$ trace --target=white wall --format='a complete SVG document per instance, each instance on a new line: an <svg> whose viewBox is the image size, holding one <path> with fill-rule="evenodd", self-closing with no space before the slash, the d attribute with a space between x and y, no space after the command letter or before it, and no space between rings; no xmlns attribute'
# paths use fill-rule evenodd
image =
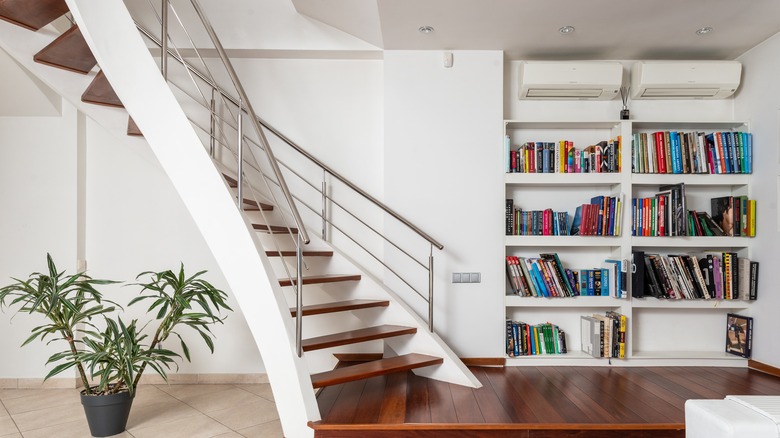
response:
<svg viewBox="0 0 780 438"><path fill-rule="evenodd" d="M0 148L2 155L0 162L0 201L3 207L0 217L0 285L11 284L10 276L26 280L30 272L47 270L46 253L51 253L60 270L66 270L71 274L76 272L77 190L76 164L77 158L76 135L76 110L63 102L61 116L39 117L0 117ZM46 347L39 341L20 349L20 345L30 335L30 330L41 322L42 318L21 314L15 315L5 309L0 315L0 356L6 359L0 361L0 378L42 378L47 372L44 365L49 355L62 349L62 345Z"/></svg>
<svg viewBox="0 0 780 438"><path fill-rule="evenodd" d="M444 251L435 250L435 329L461 357L503 357L503 308L504 274L501 263L503 248L503 192L502 153L503 53L496 51L455 51L453 68L443 68L441 51L386 51L384 65L385 87L385 131L384 170L385 200L399 212L443 244ZM452 272L481 272L483 281L478 284L451 284ZM423 301L410 295L409 301L422 315L428 315ZM392 234L404 234L388 220L386 225Z"/></svg>
<svg viewBox="0 0 780 438"><path fill-rule="evenodd" d="M137 274L146 271L178 270L182 261L189 275L202 270L209 270L203 278L230 294L225 279L185 206L149 148L133 149L121 143L95 122L87 120L87 149L86 252L88 272L94 277L133 282ZM192 355L193 363L184 361L179 369L180 373L263 373L261 359L236 300L231 296L229 303L234 310L223 325L214 326L216 351L212 356L198 334L182 327L181 333L186 339ZM140 291L134 286L119 287L109 288L119 303L126 303ZM138 304L125 313L123 319L138 318L141 322L150 321L145 312L145 304ZM178 351L178 340L171 339L169 347Z"/></svg>
<svg viewBox="0 0 780 438"><path fill-rule="evenodd" d="M778 190L780 183L780 171L778 149L780 145L780 81L778 77L780 62L776 54L780 52L780 33L752 49L739 58L743 65L743 85L736 95L736 117L750 120L754 139L754 172L750 190L752 198L757 200L757 238L752 241L752 253L755 259L760 262L760 272L758 301L752 310L754 318L754 330L753 359L778 367L780 363L780 353L775 336L780 329L780 320L777 316L777 310L780 306L780 296L774 291L773 276L776 262L780 256L780 219L778 215Z"/></svg>

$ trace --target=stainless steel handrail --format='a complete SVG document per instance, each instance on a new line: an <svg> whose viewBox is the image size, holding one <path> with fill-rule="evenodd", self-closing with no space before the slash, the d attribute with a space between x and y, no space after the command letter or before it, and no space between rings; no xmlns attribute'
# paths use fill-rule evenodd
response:
<svg viewBox="0 0 780 438"><path fill-rule="evenodd" d="M295 205L286 182L282 174L275 156L258 121L259 119L255 113L254 109L222 45L213 28L197 0L190 0L211 40L215 47L220 58L238 93L245 110L250 117L250 122L254 127L257 134L260 139L273 171L280 185L284 197L289 207L303 244L308 244L310 240L299 213Z"/></svg>
<svg viewBox="0 0 780 438"><path fill-rule="evenodd" d="M256 118L257 122L299 153L322 169L328 174L335 178L406 226L441 251L444 246L398 213L383 203L360 188L333 169L306 151L300 146L280 132L261 118ZM172 50L168 48L168 54L192 73L197 76L219 93L227 100L237 106L239 105L239 100L233 97L222 88ZM137 29L157 46L162 47L161 41L149 31L136 22Z"/></svg>
<svg viewBox="0 0 780 438"><path fill-rule="evenodd" d="M194 82L195 76L211 88L211 100L206 102L206 96L201 96L204 100L203 104L212 115L211 124L215 122L214 94L218 92L223 104L233 104L237 109L238 118L236 127L238 132L239 186L239 209L242 204L241 187L243 174L240 170L243 163L241 143L245 136L241 133L241 114L248 115L259 140L259 144L246 137L250 143L255 143L265 154L276 178L276 182L260 171L260 175L268 182L275 184L283 194L299 233L297 241L297 303L299 317L301 313L302 297L301 258L302 242L309 243L310 239L294 201L302 202L308 209L312 208L290 192L279 165L283 165L308 184L312 185L307 180L276 159L263 129L267 129L274 135L311 162L323 170L322 195L323 202L322 217L324 239L326 225L333 226L370 255L415 292L428 302L428 327L433 332L433 248L443 249L443 245L393 210L320 161L262 119L257 116L235 71L220 41L197 0L190 1L213 44L219 57L239 96L235 98L217 84L186 29L184 31L208 74L203 73L186 61L176 47L172 48L168 47L167 20L163 19L163 40L159 39L136 22L137 29L161 49L163 63L163 73L167 73L167 57L169 56L179 62L190 75L190 79ZM397 245L393 245L428 271L428 298L423 295L405 279L348 234L326 218L326 200L340 207L361 223L391 243L385 236L343 207L338 202L327 195L326 188L326 179L328 175L339 181L354 192L358 194L407 227L430 244L431 251L427 267ZM214 154L214 127L211 126L210 153ZM300 316L296 325L296 339L300 344ZM163 6L166 11L169 0L163 0ZM299 357L302 349L298 346L298 350ZM184 25L179 18L179 25Z"/></svg>

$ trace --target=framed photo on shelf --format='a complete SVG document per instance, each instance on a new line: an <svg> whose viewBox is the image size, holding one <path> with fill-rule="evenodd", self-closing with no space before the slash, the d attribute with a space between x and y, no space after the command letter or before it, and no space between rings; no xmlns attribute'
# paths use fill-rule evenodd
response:
<svg viewBox="0 0 780 438"><path fill-rule="evenodd" d="M726 352L732 354L745 358L750 358L752 351L752 340L753 318L751 317L730 313L727 316L726 345Z"/></svg>

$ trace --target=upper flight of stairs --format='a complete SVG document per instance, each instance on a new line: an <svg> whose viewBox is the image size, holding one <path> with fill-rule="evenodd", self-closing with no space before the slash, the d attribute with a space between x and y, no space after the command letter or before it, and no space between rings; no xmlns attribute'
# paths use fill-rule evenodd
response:
<svg viewBox="0 0 780 438"><path fill-rule="evenodd" d="M424 354L410 353L380 359L356 365L341 367L334 370L313 374L311 378L313 387L317 388L397 372L440 365L444 362L443 358ZM33 56L34 62L80 74L90 74L98 65L78 25L74 25ZM371 341L413 336L418 333L418 327L389 324L382 324L343 332L325 334L304 339L302 343L304 351L326 349ZM40 29L69 11L64 0L0 0L0 18L34 31ZM391 305L391 301L382 299L351 299L304 306L302 311L303 317L330 314L337 315L343 312L360 312L370 308L381 313ZM81 97L82 102L117 108L124 107L102 70L99 70ZM335 285L361 281L361 275L321 274L303 276L303 284L307 286L321 284ZM251 227L259 233L278 234L298 234L298 229L285 226L252 223ZM241 209L247 212L274 212L273 205L245 198ZM264 252L269 258L280 259L296 256L295 251L265 248ZM334 256L333 251L305 250L302 256L326 259ZM142 136L141 131L132 118L128 116L127 135ZM297 279L278 279L280 287L295 287ZM227 175L223 175L229 187L237 187L236 179ZM290 312L294 318L297 312L292 308Z"/></svg>

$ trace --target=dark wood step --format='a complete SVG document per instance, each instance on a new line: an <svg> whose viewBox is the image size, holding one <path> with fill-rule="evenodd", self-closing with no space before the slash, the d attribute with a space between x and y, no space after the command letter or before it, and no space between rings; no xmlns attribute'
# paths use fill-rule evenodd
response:
<svg viewBox="0 0 780 438"><path fill-rule="evenodd" d="M132 117L128 117L127 135L134 136L143 136L143 134L134 121Z"/></svg>
<svg viewBox="0 0 780 438"><path fill-rule="evenodd" d="M318 284L339 282L348 281L359 281L362 275L356 274L347 275L331 274L330 275L308 276L303 278L303 285L312 284ZM280 279L279 282L282 287L291 286L297 283L297 279Z"/></svg>
<svg viewBox="0 0 780 438"><path fill-rule="evenodd" d="M124 107L121 101L116 94L104 74L101 69L97 74L89 86L83 94L81 99L83 102L114 107Z"/></svg>
<svg viewBox="0 0 780 438"><path fill-rule="evenodd" d="M285 234L289 233L296 234L298 233L298 229L293 227L289 228L283 226L279 226L260 224L252 224L253 229L260 231L267 232L271 234Z"/></svg>
<svg viewBox="0 0 780 438"><path fill-rule="evenodd" d="M293 250L291 251L266 251L266 256L271 257L293 257L297 256L297 252ZM305 257L333 257L333 251L308 251L304 250L302 255Z"/></svg>
<svg viewBox="0 0 780 438"><path fill-rule="evenodd" d="M444 363L442 358L426 355L413 353L405 355L339 368L330 371L314 374L311 376L313 387L317 388L389 374Z"/></svg>
<svg viewBox="0 0 780 438"><path fill-rule="evenodd" d="M264 211L272 211L274 208L274 206L269 204L261 203L258 204L258 202L251 199L246 199L246 197L243 201L244 205L244 211L258 211L261 209Z"/></svg>
<svg viewBox="0 0 780 438"><path fill-rule="evenodd" d="M302 341L302 347L304 351L310 351L338 346L364 342L375 340L416 333L417 329L413 327L409 327L392 325L383 325L381 326L371 327L306 339Z"/></svg>
<svg viewBox="0 0 780 438"><path fill-rule="evenodd" d="M363 309L389 306L389 301L384 300L353 299L355 300L351 300L304 306L302 309L303 316L307 316L314 315L347 311ZM297 308L291 308L290 310L293 317L297 316Z"/></svg>
<svg viewBox="0 0 780 438"><path fill-rule="evenodd" d="M227 182L230 188L236 188L238 187L238 183L236 179L228 175L223 173L223 176Z"/></svg>
<svg viewBox="0 0 780 438"><path fill-rule="evenodd" d="M85 40L78 26L74 25L51 43L34 55L34 61L43 64L81 74L86 74L92 70L97 64L96 60Z"/></svg>
<svg viewBox="0 0 780 438"><path fill-rule="evenodd" d="M0 19L7 21L34 31L43 27L63 15L69 11L65 0L0 0Z"/></svg>

